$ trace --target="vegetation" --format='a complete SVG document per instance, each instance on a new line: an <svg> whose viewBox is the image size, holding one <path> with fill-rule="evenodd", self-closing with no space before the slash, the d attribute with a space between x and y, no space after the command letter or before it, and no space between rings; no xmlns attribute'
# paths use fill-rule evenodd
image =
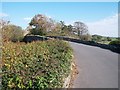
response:
<svg viewBox="0 0 120 90"><path fill-rule="evenodd" d="M104 44L110 44L108 43L113 42L117 40L118 42L118 39L114 37L108 37L97 35L92 35L92 41L93 41Z"/></svg>
<svg viewBox="0 0 120 90"><path fill-rule="evenodd" d="M98 42L102 41L102 36L98 35L92 35L92 40Z"/></svg>
<svg viewBox="0 0 120 90"><path fill-rule="evenodd" d="M20 26L13 25L8 21L0 21L0 32L2 35L3 43L4 41L2 48L2 74L3 72L2 79L2 89L5 90L10 90L19 88L20 89L30 89L55 88L62 88L64 80L69 74L70 72L70 68L72 60L72 50L69 45L65 42L61 40L56 40L38 41L30 43L26 43L20 42L17 41L22 41L23 38L25 33L32 35L49 36L65 36L87 41L94 41L100 43L114 45L120 45L120 40L115 38L109 37L105 37L98 35L90 35L86 24L79 21L73 23L75 24L66 25L64 21L57 22L54 20L44 15L40 14L38 14L33 17L28 26L27 29L30 32L24 32ZM15 42L17 43L12 43Z"/></svg>
<svg viewBox="0 0 120 90"><path fill-rule="evenodd" d="M29 34L38 35L43 35L52 36L50 35L55 36L66 36L76 38L78 38L82 40L89 40L91 39L89 34L88 32L88 28L84 23L79 21L74 23L74 25L73 27L70 23L70 25L66 25L64 21L57 22L51 18L48 18L47 16L40 14L34 16L29 24L31 28L27 30L31 31L30 32Z"/></svg>
<svg viewBox="0 0 120 90"><path fill-rule="evenodd" d="M24 35L22 28L19 26L14 25L10 24L9 24L2 26L2 28L0 29L0 33L1 31L3 41L14 41L12 42L21 41L23 39Z"/></svg>
<svg viewBox="0 0 120 90"><path fill-rule="evenodd" d="M47 17L43 15L37 14L39 15L35 15L29 24L30 26L34 26L35 27L30 30L31 34L38 35L45 35L47 31L48 23Z"/></svg>
<svg viewBox="0 0 120 90"><path fill-rule="evenodd" d="M33 89L52 88L62 88L63 82L65 77L67 77L70 72L70 68L72 56L72 50L68 44L68 43L58 40L50 40L46 41L39 41L26 44L24 43L16 43L8 42L4 43L3 47L2 48L3 52L2 59L3 64L2 67L3 76L2 77L2 89L8 90L12 89L21 88L28 89L32 88Z"/></svg>
<svg viewBox="0 0 120 90"><path fill-rule="evenodd" d="M120 46L120 39L112 41L108 44L116 46Z"/></svg>
<svg viewBox="0 0 120 90"><path fill-rule="evenodd" d="M88 34L88 27L82 22L76 22L74 23L75 31L77 31L78 35L81 40L85 40L83 39L84 37L83 36Z"/></svg>

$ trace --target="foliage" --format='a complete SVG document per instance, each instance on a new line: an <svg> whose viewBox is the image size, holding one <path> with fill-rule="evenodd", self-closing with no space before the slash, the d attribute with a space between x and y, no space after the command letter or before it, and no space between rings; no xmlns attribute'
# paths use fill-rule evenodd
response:
<svg viewBox="0 0 120 90"><path fill-rule="evenodd" d="M9 24L11 22L3 19L0 19L0 28L4 26Z"/></svg>
<svg viewBox="0 0 120 90"><path fill-rule="evenodd" d="M81 40L82 40L82 36L88 34L88 28L86 24L82 22L77 21L79 22L74 22L74 28Z"/></svg>
<svg viewBox="0 0 120 90"><path fill-rule="evenodd" d="M67 28L69 32L72 32L73 28L73 26L72 25L68 25Z"/></svg>
<svg viewBox="0 0 120 90"><path fill-rule="evenodd" d="M72 50L68 44L68 43L58 40L49 40L47 41L40 41L24 44L26 43L16 43L8 42L4 43L3 47L2 48L3 52L2 59L3 62L2 69L3 74L2 79L2 88L6 90L14 89L19 88L30 89L30 88L34 89L51 88L62 88L64 78L67 77L70 72L70 68L72 56Z"/></svg>
<svg viewBox="0 0 120 90"><path fill-rule="evenodd" d="M42 35L40 36L46 35L46 32L43 30L39 28L38 29L32 28L34 29L30 29L30 34L37 35Z"/></svg>
<svg viewBox="0 0 120 90"><path fill-rule="evenodd" d="M29 25L34 27L34 28L30 30L31 34L38 35L45 35L45 34L53 29L54 29L54 22L55 24L54 20L50 19L52 18L45 17L47 16L40 14L38 14L34 16L29 24Z"/></svg>
<svg viewBox="0 0 120 90"><path fill-rule="evenodd" d="M22 28L18 26L12 25L8 24L10 25L7 25L3 26L1 30L3 41L11 41L16 42L17 41L21 41L24 36L23 37L23 32Z"/></svg>
<svg viewBox="0 0 120 90"><path fill-rule="evenodd" d="M70 23L70 25L66 25L64 21L56 22L53 19L41 14L38 14L34 16L29 24L32 28L33 29L29 29L30 33L31 34L35 35L39 35L44 36L42 35L50 36L48 35L57 36L66 36L73 37L74 35L74 39L76 37L82 40L90 40L90 38L88 34L89 34L88 32L88 28L86 24L82 22L75 22L73 27ZM77 35L74 33L75 31L77 34Z"/></svg>
<svg viewBox="0 0 120 90"><path fill-rule="evenodd" d="M111 41L112 39L109 37L107 37L107 41Z"/></svg>
<svg viewBox="0 0 120 90"><path fill-rule="evenodd" d="M109 37L97 35L92 35L92 41L93 41L104 44L108 44L113 41L113 42L117 40L119 40L115 37Z"/></svg>
<svg viewBox="0 0 120 90"><path fill-rule="evenodd" d="M92 40L98 42L102 41L102 36L98 35L92 35Z"/></svg>
<svg viewBox="0 0 120 90"><path fill-rule="evenodd" d="M92 38L90 34L85 34L87 35L82 35L81 39L85 41L91 41L91 37Z"/></svg>
<svg viewBox="0 0 120 90"><path fill-rule="evenodd" d="M111 41L109 44L111 45L120 46L120 40L119 39L117 40Z"/></svg>

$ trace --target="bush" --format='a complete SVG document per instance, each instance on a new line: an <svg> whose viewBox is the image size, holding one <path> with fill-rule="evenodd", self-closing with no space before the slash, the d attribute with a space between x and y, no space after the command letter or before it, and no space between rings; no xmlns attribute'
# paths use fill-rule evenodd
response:
<svg viewBox="0 0 120 90"><path fill-rule="evenodd" d="M23 39L24 35L22 34L24 34L22 28L18 26L12 25L7 25L3 26L1 33L2 33L3 42L4 41L14 41L12 42L21 41Z"/></svg>
<svg viewBox="0 0 120 90"><path fill-rule="evenodd" d="M102 40L102 36L98 35L92 35L92 41L101 42Z"/></svg>
<svg viewBox="0 0 120 90"><path fill-rule="evenodd" d="M112 41L108 44L111 45L120 46L120 40L115 40L113 41Z"/></svg>
<svg viewBox="0 0 120 90"><path fill-rule="evenodd" d="M12 43L10 42L4 43L3 48L2 46L3 51L2 62L3 60L2 70L3 74L2 79L2 89L8 90L12 89L21 88L28 89L32 88L33 89L52 88L61 88L63 85L64 78L67 77L70 72L70 68L72 56L72 50L69 46L68 43L58 40L47 40L49 41L45 41L41 42L39 41L26 44L24 43Z"/></svg>
<svg viewBox="0 0 120 90"><path fill-rule="evenodd" d="M92 36L91 36L88 34L84 35L82 35L81 38L81 40L87 41L91 41Z"/></svg>

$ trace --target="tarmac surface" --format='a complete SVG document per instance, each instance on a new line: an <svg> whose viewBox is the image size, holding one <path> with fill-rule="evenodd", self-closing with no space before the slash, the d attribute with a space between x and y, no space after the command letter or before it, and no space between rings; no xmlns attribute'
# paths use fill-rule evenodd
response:
<svg viewBox="0 0 120 90"><path fill-rule="evenodd" d="M80 73L76 76L76 80L75 78L73 85L73 88L118 88L118 55L120 55L109 50L104 49L97 47L87 45L71 42L69 42L74 51L75 60L76 66L77 64L77 68L79 72Z"/></svg>

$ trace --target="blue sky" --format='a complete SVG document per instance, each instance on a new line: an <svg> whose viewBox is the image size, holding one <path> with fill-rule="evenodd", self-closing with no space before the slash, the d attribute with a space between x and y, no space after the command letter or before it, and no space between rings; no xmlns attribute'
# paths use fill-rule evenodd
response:
<svg viewBox="0 0 120 90"><path fill-rule="evenodd" d="M3 18L7 19L11 21L11 23L18 25L25 29L28 25L28 23L33 16L37 14L43 14L52 18L56 20L57 21L63 20L67 24L73 24L73 22L77 21L81 21L89 25L90 27L90 33L93 34L101 34L107 36L116 36L118 31L116 30L117 28L115 28L115 31L111 30L113 32L108 33L104 33L105 30L102 30L106 28L102 28L101 33L99 29L96 33L96 30L93 30L96 29L100 25L97 24L103 23L103 24L106 23L112 22L110 20L115 18L116 14L118 14L118 3L116 2L5 2L3 3L2 4L2 9L1 16L5 16ZM116 21L114 20L113 20L113 22ZM114 23L111 25L116 24ZM105 27L104 24L103 27ZM109 30L111 28L107 29ZM105 31L108 32L110 32L109 31ZM93 29L94 26L95 28ZM95 25L99 25L97 26ZM115 26L117 27L117 25ZM114 25L113 27L115 27Z"/></svg>

